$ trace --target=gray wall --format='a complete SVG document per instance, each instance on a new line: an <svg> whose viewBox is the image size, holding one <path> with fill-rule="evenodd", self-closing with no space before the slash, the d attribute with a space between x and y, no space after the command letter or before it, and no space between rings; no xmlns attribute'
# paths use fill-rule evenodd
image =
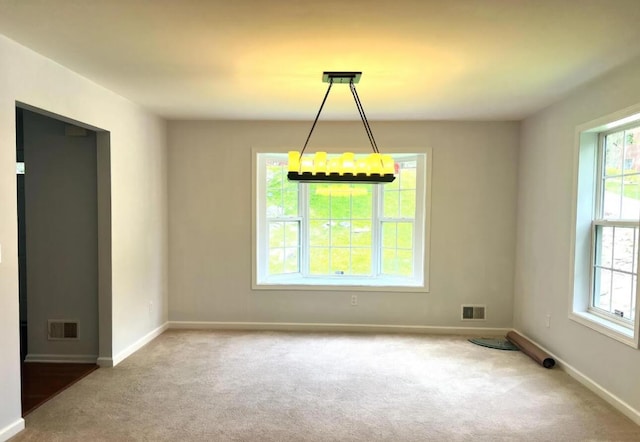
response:
<svg viewBox="0 0 640 442"><path fill-rule="evenodd" d="M515 327L560 357L573 368L634 409L640 420L640 384L637 377L640 372L640 351L601 334L568 318L571 292L570 270L573 187L574 152L576 144L576 126L640 103L640 57L603 77L575 91L565 99L525 120L522 127L519 173L517 247L515 281ZM551 327L546 327L546 314L551 314Z"/></svg>
<svg viewBox="0 0 640 442"><path fill-rule="evenodd" d="M517 158L519 127L518 122L373 122L372 127L381 150L386 146L409 151L413 148L432 148L433 158L430 261L430 293L358 292L358 307L350 306L350 291L251 290L252 261L252 148L299 149L309 130L309 122L238 122L174 121L169 123L170 277L169 319L175 321L204 321L400 325L452 327L511 327L512 312L515 235ZM340 149L350 145L357 153L370 150L361 122L320 122L312 138L311 152L318 146ZM461 322L460 311L462 303L487 304L487 320L483 322Z"/></svg>
<svg viewBox="0 0 640 442"><path fill-rule="evenodd" d="M63 355L74 355L77 361L96 361L98 353L97 174L96 133L88 130L85 136L70 136L66 134L67 124L39 114L23 110L23 122L25 165L28 170L25 176L25 197L28 330L28 360L57 360ZM47 323L48 319L79 320L79 340L47 340Z"/></svg>
<svg viewBox="0 0 640 442"><path fill-rule="evenodd" d="M15 108L18 101L108 132L108 149L100 155L109 163L98 182L110 186L110 199L101 210L111 213L111 223L104 238L110 238L111 271L109 275L100 275L103 287L110 287L111 308L106 319L113 327L104 355L118 361L146 337L160 329L167 319L167 267L168 247L167 224L166 126L163 120L149 113L139 106L10 40L0 35L0 167L0 245L3 251L0 272L0 440L23 427L20 408L20 376L17 229Z"/></svg>

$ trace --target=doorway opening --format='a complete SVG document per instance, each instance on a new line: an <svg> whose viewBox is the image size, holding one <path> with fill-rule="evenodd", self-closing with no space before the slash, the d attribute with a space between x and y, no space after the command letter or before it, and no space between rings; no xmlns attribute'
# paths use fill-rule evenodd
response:
<svg viewBox="0 0 640 442"><path fill-rule="evenodd" d="M97 363L111 360L111 301L110 280L110 220L109 133L18 103L16 109L16 152L20 326L20 346L23 416L98 367Z"/></svg>

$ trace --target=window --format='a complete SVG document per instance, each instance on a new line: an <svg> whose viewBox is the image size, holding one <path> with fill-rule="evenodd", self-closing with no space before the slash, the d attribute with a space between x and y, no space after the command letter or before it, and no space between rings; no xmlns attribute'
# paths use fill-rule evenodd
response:
<svg viewBox="0 0 640 442"><path fill-rule="evenodd" d="M427 165L427 153L393 155L396 166L396 181L387 184L335 183L306 183L292 182L287 179L287 155L279 153L257 153L256 158L256 187L255 288L303 288L307 286L331 288L340 287L378 287L426 290L426 261Z"/></svg>
<svg viewBox="0 0 640 442"><path fill-rule="evenodd" d="M640 208L640 161L636 161L640 153L640 126L627 127L599 134L598 163L598 183L596 212L593 223L593 290L590 308L592 312L632 329L635 320Z"/></svg>
<svg viewBox="0 0 640 442"><path fill-rule="evenodd" d="M576 165L575 217L572 307L570 318L613 338L638 348L639 315L636 308L638 296L637 278L639 262L640 222L640 112L640 105L620 113L591 122L578 128L578 161Z"/></svg>

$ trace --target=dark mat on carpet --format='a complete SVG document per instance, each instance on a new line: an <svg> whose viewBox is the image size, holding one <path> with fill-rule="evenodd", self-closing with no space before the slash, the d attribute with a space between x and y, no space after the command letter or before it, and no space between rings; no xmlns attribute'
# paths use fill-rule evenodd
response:
<svg viewBox="0 0 640 442"><path fill-rule="evenodd" d="M502 350L515 351L520 350L516 346L506 339L504 338L472 338L468 341L473 343L484 347Z"/></svg>

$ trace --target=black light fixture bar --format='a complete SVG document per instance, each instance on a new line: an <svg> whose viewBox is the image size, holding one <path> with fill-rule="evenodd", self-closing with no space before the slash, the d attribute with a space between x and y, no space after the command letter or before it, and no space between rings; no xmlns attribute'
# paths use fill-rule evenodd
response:
<svg viewBox="0 0 640 442"><path fill-rule="evenodd" d="M351 174L353 173L345 173L341 175L338 173L318 173L314 174L310 172L298 172L288 171L287 178L292 181L301 181L313 183L334 182L376 183L389 183L395 180L395 174L372 174L368 175L363 173Z"/></svg>

